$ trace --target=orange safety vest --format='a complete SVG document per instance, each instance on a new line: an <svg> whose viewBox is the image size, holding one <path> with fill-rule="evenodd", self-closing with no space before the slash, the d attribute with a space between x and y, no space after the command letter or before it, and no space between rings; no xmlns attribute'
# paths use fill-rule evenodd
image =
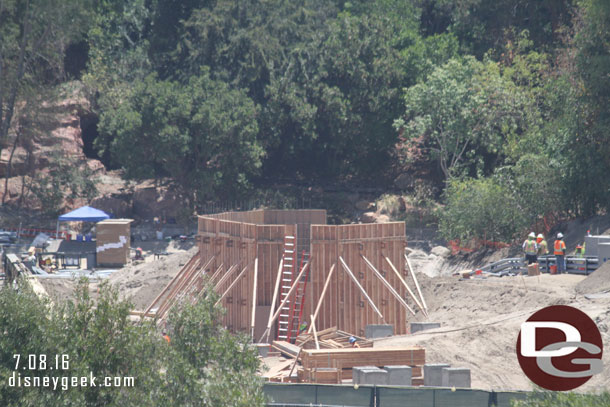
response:
<svg viewBox="0 0 610 407"><path fill-rule="evenodd" d="M566 248L565 243L561 240L556 240L554 244L554 254L557 255L563 255L565 252Z"/></svg>

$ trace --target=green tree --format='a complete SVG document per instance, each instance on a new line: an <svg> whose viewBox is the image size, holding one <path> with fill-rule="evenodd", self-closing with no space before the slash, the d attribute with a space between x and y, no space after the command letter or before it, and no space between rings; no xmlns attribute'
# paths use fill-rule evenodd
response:
<svg viewBox="0 0 610 407"><path fill-rule="evenodd" d="M406 114L395 121L395 126L401 134L401 142L398 147L404 157L408 157L407 151L417 146L429 152L428 157L437 160L446 180L464 173L474 175L490 173L494 166L503 159L502 147L506 139L514 134L522 134L528 124L524 114L526 98L512 82L502 77L496 64L478 62L474 58L469 57L462 59L453 59L446 64L435 69L424 82L407 89L405 95Z"/></svg>
<svg viewBox="0 0 610 407"><path fill-rule="evenodd" d="M506 184L493 177L474 179L453 179L449 181L445 193L446 205L440 216L439 229L442 235L448 240L455 239L485 238L489 240L511 241L520 230L527 225L526 215L522 212L512 192Z"/></svg>
<svg viewBox="0 0 610 407"><path fill-rule="evenodd" d="M160 81L153 74L134 84L122 103L114 108L105 110L101 115L99 126L102 138L106 138L116 163L125 169L126 176L134 179L172 177L173 181L193 204L217 196L227 198L236 196L248 187L248 181L260 168L263 151L256 138L258 130L255 105L242 91L230 89L224 82L211 80L208 73L204 69L200 76L193 77L186 86L170 81Z"/></svg>
<svg viewBox="0 0 610 407"><path fill-rule="evenodd" d="M245 338L232 335L220 326L218 317L221 310L215 307L214 294L210 293L197 304L178 308L169 315L175 328L170 333L173 342L169 345L161 336L154 321L133 322L129 315L132 305L119 299L117 290L103 283L95 300L90 297L87 280L78 283L73 300L53 304L38 297L30 287L28 281L22 280L17 289L7 286L0 288L0 301L3 311L0 315L0 379L0 404L8 406L156 406L179 405L190 406L203 405L264 406L261 380L255 376L258 366L256 351L248 346ZM48 387L10 387L8 379L11 375L48 377L60 379L58 391ZM15 353L22 356L20 366L28 365L27 355L46 355L48 359L47 369L25 370L15 368ZM97 386L79 387L61 390L61 380L65 377L91 376L97 377ZM134 377L134 386L106 387L98 385L106 377ZM68 355L68 369L49 369L55 366L55 355Z"/></svg>

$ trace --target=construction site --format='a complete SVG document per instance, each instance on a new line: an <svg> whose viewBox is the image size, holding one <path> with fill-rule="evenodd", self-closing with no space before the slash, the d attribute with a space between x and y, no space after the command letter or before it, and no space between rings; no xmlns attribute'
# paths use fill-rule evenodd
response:
<svg viewBox="0 0 610 407"><path fill-rule="evenodd" d="M404 222L365 224L328 225L326 210L259 210L198 215L196 235L145 251L141 260L134 260L129 245L129 220L98 221L97 255L90 275L92 296L101 281L107 279L119 288L120 295L134 303L133 318L153 318L161 329L172 331L167 318L171 310L182 302L196 303L210 289L218 295L216 304L225 308L222 324L231 331L249 335L261 358L260 375L267 381L266 392L283 401L308 400L314 404L355 397L352 405L370 405L369 398L401 399L406 395L383 389L398 386L415 399L429 397L434 389L436 398L453 397L452 405L487 405L494 399L497 405L506 405L533 387L514 358L516 337L523 319L541 307L560 304L576 306L595 319L607 343L610 320L610 263L605 264L610 237L594 236L587 238L590 255L584 258L568 257L569 274L553 275L543 265L552 259L539 259L542 273L529 273L522 260L505 250L489 255L480 266L467 268L463 258L456 262L449 249L438 247L428 253L409 246ZM61 272L33 275L15 255L5 256L5 282L25 273L38 292L57 300L71 296L77 277L59 278ZM593 390L606 388L610 383L608 375L596 375L583 388ZM344 385L328 399L320 398L318 385ZM445 394L441 389L454 389ZM608 363L608 351L603 360Z"/></svg>

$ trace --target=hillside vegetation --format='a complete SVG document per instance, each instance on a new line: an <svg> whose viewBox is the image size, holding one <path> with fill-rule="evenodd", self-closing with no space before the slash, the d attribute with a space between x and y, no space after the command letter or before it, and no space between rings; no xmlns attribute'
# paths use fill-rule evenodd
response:
<svg viewBox="0 0 610 407"><path fill-rule="evenodd" d="M401 175L400 189L409 194L427 191L426 198L444 203L439 215L440 231L448 238L482 237L507 241L535 224L606 211L610 200L609 85L610 53L610 4L602 0L497 0L352 0L307 0L299 2L275 0L134 0L102 1L31 0L2 2L0 9L0 147L6 150L9 132L22 132L28 124L19 119L44 90L73 79L82 81L98 120L94 150L108 168L120 169L127 180L168 179L191 208L216 200L249 199L257 190L279 182L323 183L394 188L394 180Z"/></svg>

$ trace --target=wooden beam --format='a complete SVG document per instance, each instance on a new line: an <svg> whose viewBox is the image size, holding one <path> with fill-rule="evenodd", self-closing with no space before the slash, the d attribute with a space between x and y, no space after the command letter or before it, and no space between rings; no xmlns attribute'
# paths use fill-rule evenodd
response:
<svg viewBox="0 0 610 407"><path fill-rule="evenodd" d="M322 304L324 297L329 285L332 276L335 269L336 263L334 263L331 267L329 274L326 279L325 283L316 307L314 313L310 322L313 324L315 320L316 320ZM308 330L308 334L312 332L312 326L310 326Z"/></svg>
<svg viewBox="0 0 610 407"><path fill-rule="evenodd" d="M162 291L152 302L144 312L144 315L148 314L151 310L157 303L161 299L163 295L167 293L176 281L184 276L184 272L188 263L184 268L179 271L166 286ZM212 256L204 265L202 268L204 269L214 260L215 256ZM195 256L199 256L200 254L198 251L197 253L189 262L195 258ZM163 304L160 304L162 305L158 307L160 308Z"/></svg>
<svg viewBox="0 0 610 407"><path fill-rule="evenodd" d="M252 311L251 318L251 337L254 338L255 321L256 317L255 310L256 312L257 294L257 288L258 266L258 258L259 257L255 258L254 267L254 271L253 294Z"/></svg>
<svg viewBox="0 0 610 407"><path fill-rule="evenodd" d="M269 331L268 329L266 341L268 343L270 330L271 322L272 318L275 311L275 306L277 299L282 274L283 262L283 256L279 264L273 296L268 321L268 325Z"/></svg>
<svg viewBox="0 0 610 407"><path fill-rule="evenodd" d="M316 349L320 350L319 341L317 335L317 331L315 325L315 321L313 317L313 315L310 315L312 322L313 333L316 346Z"/></svg>
<svg viewBox="0 0 610 407"><path fill-rule="evenodd" d="M372 300L361 285L360 284L342 257L343 256L339 256L339 259L344 269L361 292L365 297L376 313L380 316L383 321L385 321L383 316Z"/></svg>
<svg viewBox="0 0 610 407"><path fill-rule="evenodd" d="M367 265L382 282L385 286L391 293L397 299L401 305L414 315L416 315L412 308L410 307L400 295L392 286L374 266L363 254L361 256Z"/></svg>
<svg viewBox="0 0 610 407"><path fill-rule="evenodd" d="M427 313L418 299L409 287L406 282L403 278L390 260L387 256L383 257L390 266L393 271L397 276L405 288L422 312L423 314L427 316Z"/></svg>
<svg viewBox="0 0 610 407"><path fill-rule="evenodd" d="M238 266L240 262L238 262L238 263L231 266L227 271L214 286L214 291L216 291L224 284L234 271L238 269Z"/></svg>
<svg viewBox="0 0 610 407"><path fill-rule="evenodd" d="M268 337L272 325L280 314L282 309L291 296L294 291L298 285L298 284L304 273L307 269L311 263L311 257L310 260L303 268L294 281L290 289L282 302L271 319L269 321L266 330L263 334L263 336L267 335ZM261 339L262 341L262 336Z"/></svg>
<svg viewBox="0 0 610 407"><path fill-rule="evenodd" d="M424 308L426 312L426 316L428 313L428 308L422 293L417 279L414 271L407 256L405 252L404 256L407 263L407 265L410 271L420 297Z"/></svg>
<svg viewBox="0 0 610 407"><path fill-rule="evenodd" d="M227 289L217 301L215 304L215 306L219 304L222 300L230 291L234 286L240 279L244 274L246 271L248 267L248 265L247 264L237 277L233 281Z"/></svg>
<svg viewBox="0 0 610 407"><path fill-rule="evenodd" d="M209 281L213 284L216 278L219 274L224 266L224 263L221 263L221 264L213 274L210 279Z"/></svg>
<svg viewBox="0 0 610 407"><path fill-rule="evenodd" d="M297 354L291 369L289 373L288 377L289 381L291 376L297 364L302 351L302 348L300 348L298 353Z"/></svg>

